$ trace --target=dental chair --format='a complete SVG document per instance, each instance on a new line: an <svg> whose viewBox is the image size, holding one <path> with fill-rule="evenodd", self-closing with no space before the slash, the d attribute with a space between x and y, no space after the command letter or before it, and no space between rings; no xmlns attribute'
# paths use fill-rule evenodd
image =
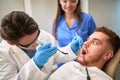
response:
<svg viewBox="0 0 120 80"><path fill-rule="evenodd" d="M120 64L120 47L119 49L112 59L105 65L103 69L107 74L113 78L113 80L115 80L116 75L118 68L118 67Z"/></svg>

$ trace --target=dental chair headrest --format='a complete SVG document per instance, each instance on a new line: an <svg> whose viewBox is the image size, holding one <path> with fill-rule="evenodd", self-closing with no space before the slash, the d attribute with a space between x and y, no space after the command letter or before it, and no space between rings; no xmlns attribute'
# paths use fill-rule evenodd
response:
<svg viewBox="0 0 120 80"><path fill-rule="evenodd" d="M120 47L119 49L112 59L105 65L103 69L107 74L113 78L113 80L115 79L115 75L119 64L120 62Z"/></svg>

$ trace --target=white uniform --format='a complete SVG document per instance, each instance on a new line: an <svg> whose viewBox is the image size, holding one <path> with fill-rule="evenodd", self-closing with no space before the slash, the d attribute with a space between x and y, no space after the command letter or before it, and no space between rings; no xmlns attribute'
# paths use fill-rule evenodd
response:
<svg viewBox="0 0 120 80"><path fill-rule="evenodd" d="M71 62L66 63L58 69L52 74L48 80L87 80L87 76L85 68L85 66L84 66L79 63L75 61L71 61ZM91 79L92 80L114 80L112 78L105 73L100 69L96 67L86 67L88 68L88 72Z"/></svg>
<svg viewBox="0 0 120 80"><path fill-rule="evenodd" d="M68 56L61 53L58 51L55 55L51 57L48 61L43 67L42 69L38 68L36 64L34 63L33 59L30 59L25 52L18 47L16 46L12 46L8 44L4 41L2 41L0 45L0 80L49 80L47 79L50 74L51 74L53 65L54 63L61 62L61 61L64 62L72 60L76 58L75 54L71 51L70 46L65 47L61 49L61 50L65 52L69 52ZM54 44L55 42L55 41L54 37L50 34L42 30L41 31L38 39L40 39L40 41L45 42L50 42Z"/></svg>

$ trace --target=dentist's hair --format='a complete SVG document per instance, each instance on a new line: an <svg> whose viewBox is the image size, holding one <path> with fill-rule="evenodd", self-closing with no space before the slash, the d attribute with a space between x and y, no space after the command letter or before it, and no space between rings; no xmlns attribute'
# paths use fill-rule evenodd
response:
<svg viewBox="0 0 120 80"><path fill-rule="evenodd" d="M8 41L16 42L17 41L22 37L26 35L32 34L36 31L38 30L38 26L36 22L27 14L25 12L19 11L12 11L12 12L3 17L2 21L1 19L0 34L3 39L4 39Z"/></svg>

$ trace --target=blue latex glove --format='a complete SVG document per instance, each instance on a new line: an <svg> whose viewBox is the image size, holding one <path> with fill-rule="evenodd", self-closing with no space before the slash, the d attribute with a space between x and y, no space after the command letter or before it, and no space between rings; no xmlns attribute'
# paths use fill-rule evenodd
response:
<svg viewBox="0 0 120 80"><path fill-rule="evenodd" d="M75 36L72 40L71 44L70 45L73 52L75 53L80 49L83 44L83 39L79 36Z"/></svg>
<svg viewBox="0 0 120 80"><path fill-rule="evenodd" d="M39 47L38 48L36 51L35 55L34 55L33 59L36 65L40 68L47 62L50 57L56 53L57 49L57 47L55 46L51 46L51 43L45 43L43 44Z"/></svg>

